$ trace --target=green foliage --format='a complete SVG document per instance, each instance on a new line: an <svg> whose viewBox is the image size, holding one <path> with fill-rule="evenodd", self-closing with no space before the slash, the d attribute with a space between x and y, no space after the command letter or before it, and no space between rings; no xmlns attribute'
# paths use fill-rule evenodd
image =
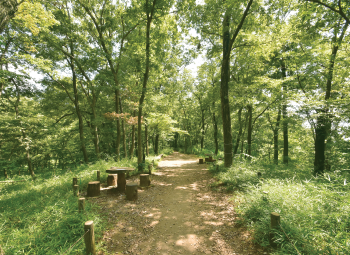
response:
<svg viewBox="0 0 350 255"><path fill-rule="evenodd" d="M231 168L227 169L220 167L218 171L214 168L210 169L219 180L219 184L225 184L227 188L234 191L233 201L239 214L240 222L252 230L255 242L263 246L269 246L268 237L271 211L281 214L281 226L284 232L280 228L277 232L277 242L281 247L272 254L298 254L295 248L302 254L348 254L350 250L349 246L350 238L350 221L348 216L350 212L349 199L349 185L343 185L350 176L346 171L336 171L315 179L311 174L311 168L306 165L281 166L241 163L237 160ZM262 172L262 177L258 179L257 172Z"/></svg>

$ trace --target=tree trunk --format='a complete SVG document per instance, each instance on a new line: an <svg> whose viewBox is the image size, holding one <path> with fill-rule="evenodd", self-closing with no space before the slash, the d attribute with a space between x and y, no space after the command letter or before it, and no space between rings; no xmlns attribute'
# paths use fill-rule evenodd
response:
<svg viewBox="0 0 350 255"><path fill-rule="evenodd" d="M202 122L201 129L201 135L202 133L201 138L201 150L203 150L204 146L204 137L205 133L204 128L205 124L204 119L204 111L202 108L201 113L201 118Z"/></svg>
<svg viewBox="0 0 350 255"><path fill-rule="evenodd" d="M221 107L223 126L224 153L224 166L229 168L232 164L232 142L231 123L230 110L229 97L228 86L230 75L229 76L230 64L230 51L231 53L230 44L230 23L231 15L229 11L226 11L223 22L223 56L221 70L220 99L221 97Z"/></svg>
<svg viewBox="0 0 350 255"><path fill-rule="evenodd" d="M215 151L215 155L219 154L218 153L219 148L218 139L218 127L216 118L215 113L213 110L213 119L214 135ZM213 104L215 104L214 102Z"/></svg>
<svg viewBox="0 0 350 255"><path fill-rule="evenodd" d="M131 145L129 155L130 155L130 159L133 158L134 154L135 142L135 125L132 125L132 132ZM136 117L136 111L134 110L133 116Z"/></svg>
<svg viewBox="0 0 350 255"><path fill-rule="evenodd" d="M287 86L284 82L283 85L283 103L282 107L283 121L283 135L284 143L283 158L283 162L284 164L288 164L288 157L289 159L288 150L289 145L288 138L288 129L287 102ZM282 79L283 81L286 77L286 67L284 61L282 57L281 64L281 69Z"/></svg>
<svg viewBox="0 0 350 255"><path fill-rule="evenodd" d="M237 136L236 142L234 150L234 155L237 154L238 149L240 141L242 135L243 127L243 123L241 119L241 117L243 106L241 106L238 112L238 116L239 128L239 132Z"/></svg>
<svg viewBox="0 0 350 255"><path fill-rule="evenodd" d="M155 139L155 145L154 149L155 155L158 155L159 151L159 134L156 134Z"/></svg>
<svg viewBox="0 0 350 255"><path fill-rule="evenodd" d="M278 138L279 126L281 115L281 108L279 108L278 113L276 124L276 126L273 130L274 136L274 164L278 165L278 156L279 152L278 147Z"/></svg>
<svg viewBox="0 0 350 255"><path fill-rule="evenodd" d="M150 33L151 25L155 8L155 6L156 0L153 0L152 9L150 10L149 11L148 0L146 0L146 13L147 17L146 34L146 55L145 66L145 70L142 89L142 93L139 102L138 123L138 166L140 171L142 170L142 166L141 164L143 159L142 154L142 137L141 128L142 128L141 124L142 111L143 103L145 98L148 79L149 78L150 64Z"/></svg>
<svg viewBox="0 0 350 255"><path fill-rule="evenodd" d="M123 146L124 154L124 158L127 158L127 154L126 139L125 121L125 114L123 119L122 117L121 125L123 137L122 136L123 140ZM123 113L122 105L121 100L121 99L119 100L120 106L120 112Z"/></svg>
<svg viewBox="0 0 350 255"><path fill-rule="evenodd" d="M76 111L78 117L79 125L79 130L81 147L83 154L85 163L88 163L88 155L86 150L85 143L84 132L82 115L80 109L79 105L79 101L77 87L77 79L75 71L75 68L72 60L72 58L70 63L73 77L73 81L74 99L74 103Z"/></svg>
<svg viewBox="0 0 350 255"><path fill-rule="evenodd" d="M248 159L249 163L251 161L251 157L252 153L251 152L252 136L252 105L249 105L247 106L248 110L248 114L249 118L248 123L248 131L247 135L248 151Z"/></svg>
<svg viewBox="0 0 350 255"><path fill-rule="evenodd" d="M145 124L145 136L146 150L146 155L148 158L149 154L149 150L148 135L148 125Z"/></svg>
<svg viewBox="0 0 350 255"><path fill-rule="evenodd" d="M316 138L315 141L315 150L314 171L314 175L322 174L324 172L325 164L325 141L327 138L327 131L330 130L331 125L331 121L327 115L329 110L327 105L322 109L318 111L317 124L316 122L315 134ZM327 85L325 97L325 104L331 97L332 83L333 77L334 65L337 53L338 50L341 44L349 24L347 21L344 26L341 34L338 40L337 35L338 29L334 29L334 32L332 52L330 59L327 76Z"/></svg>

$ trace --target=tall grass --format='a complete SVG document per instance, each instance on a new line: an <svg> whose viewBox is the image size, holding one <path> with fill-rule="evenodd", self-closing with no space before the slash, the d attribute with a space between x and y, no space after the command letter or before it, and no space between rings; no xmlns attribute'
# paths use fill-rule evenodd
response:
<svg viewBox="0 0 350 255"><path fill-rule="evenodd" d="M15 181L21 178L27 180L26 182L19 182L12 184L0 184L0 244L6 255L15 254L61 254L77 241L84 233L83 228L85 221L90 220L94 221L96 240L100 239L102 234L102 230L106 229L106 221L103 215L100 215L96 204L92 202L94 200L87 199L85 213L78 213L78 198L73 196L72 185L72 177L78 177L79 190L86 190L88 182L96 179L96 170L101 170L101 180L106 180L107 175L104 171L112 166L136 167L137 163L135 158L132 160L123 160L115 163L112 159L102 160L90 165L83 165L65 172L56 172L55 176L52 172L48 172L38 175L36 180L33 182L29 176L14 177ZM84 254L84 243L82 239L68 254ZM146 165L155 158L149 157L146 161Z"/></svg>
<svg viewBox="0 0 350 255"><path fill-rule="evenodd" d="M311 169L306 166L285 166L263 165L256 163L249 164L235 160L233 167L226 169L221 167L217 170L214 166L211 170L215 175L220 183L226 185L228 189L234 191L233 200L240 218L240 222L251 229L256 242L263 246L269 246L268 237L271 211L281 214L281 227L277 231L279 249L273 250L273 254L325 254L350 254L350 188L345 179L350 177L346 173L339 171L328 173L323 176L315 178L311 175ZM262 174L262 178L256 177L259 170Z"/></svg>

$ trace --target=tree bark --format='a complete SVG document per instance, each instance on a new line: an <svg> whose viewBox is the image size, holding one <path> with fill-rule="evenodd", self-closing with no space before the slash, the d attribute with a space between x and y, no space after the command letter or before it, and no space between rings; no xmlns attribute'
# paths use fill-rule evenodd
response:
<svg viewBox="0 0 350 255"><path fill-rule="evenodd" d="M335 29L335 33L333 37L333 41L332 52L330 59L327 76L327 84L325 98L325 104L326 104L323 108L318 111L318 114L315 131L315 150L314 171L314 175L322 174L324 172L325 164L325 141L327 138L327 131L330 130L331 121L328 115L329 109L327 105L327 101L331 98L331 94L333 77L334 65L337 53L349 24L347 21L344 26L341 34L338 40L337 35L337 29Z"/></svg>
<svg viewBox="0 0 350 255"><path fill-rule="evenodd" d="M219 154L218 153L219 148L218 139L218 128L216 116L214 110L213 112L213 119L214 135L215 151L215 155ZM215 105L215 103L212 104Z"/></svg>
<svg viewBox="0 0 350 255"><path fill-rule="evenodd" d="M79 105L79 101L77 87L77 79L75 69L75 68L72 58L70 62L70 63L72 74L72 79L74 94L74 103L76 111L78 117L79 125L79 134L81 146L81 149L83 153L85 163L88 163L88 156L87 151L85 145L84 130L83 125L83 121L82 116ZM72 47L71 50L73 53Z"/></svg>
<svg viewBox="0 0 350 255"><path fill-rule="evenodd" d="M148 133L148 126L149 125L145 124L145 137L146 151L146 155L148 158L149 154L149 148Z"/></svg>
<svg viewBox="0 0 350 255"><path fill-rule="evenodd" d="M248 131L247 135L248 151L248 159L249 163L251 161L251 157L252 153L251 152L252 136L252 105L248 105L247 107L248 111Z"/></svg>
<svg viewBox="0 0 350 255"><path fill-rule="evenodd" d="M125 114L123 119L122 117L121 124L122 132L123 146L124 154L124 158L127 158L127 154L126 139L125 121ZM119 100L120 106L120 112L123 113L122 102L121 104L121 99Z"/></svg>
<svg viewBox="0 0 350 255"><path fill-rule="evenodd" d="M142 89L142 93L139 102L138 123L138 164L139 170L142 170L142 166L141 164L143 159L142 154L142 132L141 134L142 128L141 122L143 103L145 98L148 79L149 78L150 64L150 33L151 25L155 8L156 0L153 0L152 6L150 11L148 4L149 4L149 0L146 0L146 14L147 18L146 33L146 51L145 70Z"/></svg>
<svg viewBox="0 0 350 255"><path fill-rule="evenodd" d="M284 143L283 158L283 162L284 164L288 164L288 157L289 159L288 150L289 145L288 138L288 125L287 106L287 94L286 96L287 90L287 86L284 82L283 84L283 103L282 107L283 121L283 135ZM283 81L286 77L286 67L284 61L282 57L281 64L281 71L282 79Z"/></svg>
<svg viewBox="0 0 350 255"><path fill-rule="evenodd" d="M132 132L131 145L129 155L130 155L130 159L133 158L134 154L135 142L135 125L132 125ZM136 110L134 110L133 116L136 117Z"/></svg>
<svg viewBox="0 0 350 255"><path fill-rule="evenodd" d="M241 119L241 117L243 106L241 106L238 112L238 116L239 128L239 132L237 136L236 142L234 150L234 155L237 154L238 149L240 141L242 135L243 127L243 123Z"/></svg>
<svg viewBox="0 0 350 255"><path fill-rule="evenodd" d="M201 150L203 150L204 146L204 138L205 132L204 127L205 129L204 125L205 127L204 116L204 109L201 109L201 123L202 121L201 125L202 123L201 128Z"/></svg>
<svg viewBox="0 0 350 255"><path fill-rule="evenodd" d="M279 127L281 116L281 108L279 108L278 113L276 124L275 128L273 129L274 139L274 164L278 165L278 156L279 152L278 147L278 137Z"/></svg>
<svg viewBox="0 0 350 255"><path fill-rule="evenodd" d="M155 145L154 149L155 155L158 155L159 151L159 134L156 134L155 139Z"/></svg>
<svg viewBox="0 0 350 255"><path fill-rule="evenodd" d="M220 88L221 108L223 124L224 151L224 166L228 167L232 165L233 152L232 149L232 139L231 124L230 109L228 87L230 77L229 73L230 69L230 59L232 47L243 25L245 19L252 4L253 0L250 0L244 12L241 20L233 34L232 39L230 36L230 25L231 13L229 9L225 13L223 21L223 51L221 67L221 81Z"/></svg>

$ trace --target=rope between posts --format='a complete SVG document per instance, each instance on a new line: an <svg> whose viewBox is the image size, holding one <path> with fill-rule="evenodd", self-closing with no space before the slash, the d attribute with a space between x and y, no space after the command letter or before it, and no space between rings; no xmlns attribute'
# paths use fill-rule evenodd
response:
<svg viewBox="0 0 350 255"><path fill-rule="evenodd" d="M279 224L279 225L285 235L289 241L293 246L297 252L299 254L297 255L301 255L301 254L296 247L289 238L287 234L285 232L280 223Z"/></svg>
<svg viewBox="0 0 350 255"><path fill-rule="evenodd" d="M83 236L78 239L67 251L61 254L61 255L65 255L66 254L80 241L90 230L91 229L88 229Z"/></svg>

